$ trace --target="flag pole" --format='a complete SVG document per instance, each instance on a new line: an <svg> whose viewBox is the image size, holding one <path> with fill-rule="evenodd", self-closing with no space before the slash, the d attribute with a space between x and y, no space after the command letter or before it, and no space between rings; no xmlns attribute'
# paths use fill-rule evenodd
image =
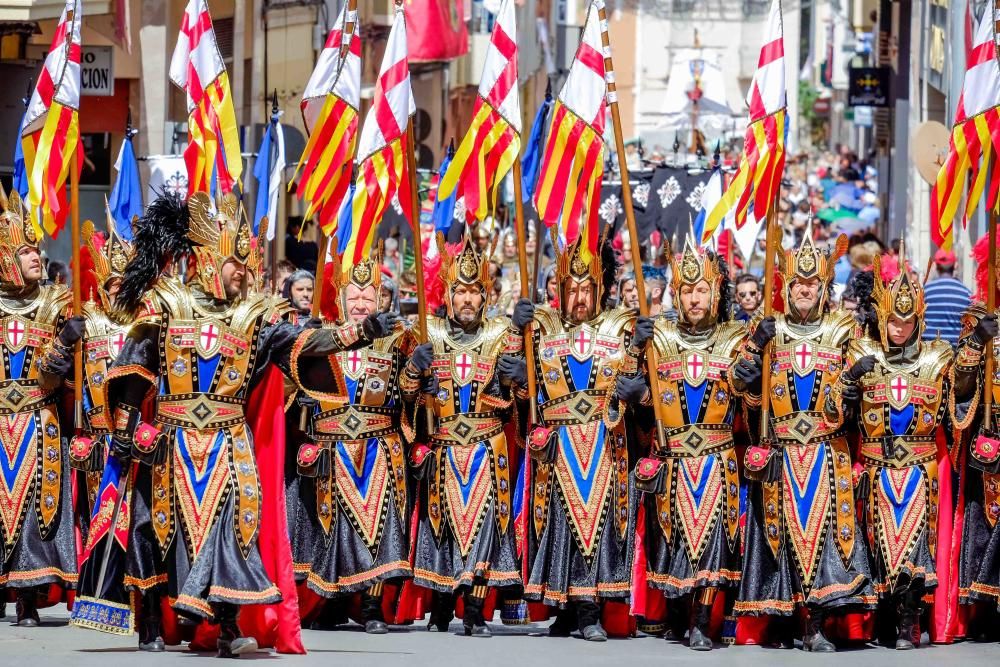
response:
<svg viewBox="0 0 1000 667"><path fill-rule="evenodd" d="M71 262L72 270L72 299L73 315L82 315L81 292L81 272L80 268L81 256L81 234L79 214L79 177L78 162L79 144L72 154L70 168L70 201L72 258ZM83 425L82 403L83 389L82 342L78 340L74 347L74 412L75 428L80 429Z"/></svg>
<svg viewBox="0 0 1000 667"><path fill-rule="evenodd" d="M606 10L603 1L598 5L598 14L601 26L601 37L604 50L604 64L606 75L607 100L610 108L614 131L617 156L622 185L622 197L628 231L632 249L631 256L639 300L639 311L641 316L649 317L649 310L641 261L639 239L634 212L622 130L618 105ZM656 422L659 445L665 452L666 444L663 429L662 404L659 398L656 353L651 341L645 355L645 358Z"/></svg>
<svg viewBox="0 0 1000 667"><path fill-rule="evenodd" d="M406 139L407 145L406 149L410 186L410 191L413 220L411 221L414 240L414 263L418 310L418 338L420 342L427 342L427 320L425 287L423 266L422 243L420 224L419 195L417 187L417 171L415 155L415 141L412 117L408 125Z"/></svg>
<svg viewBox="0 0 1000 667"><path fill-rule="evenodd" d="M529 298L534 302L528 293L535 287L529 284L528 264L526 246L527 229L525 225L522 196L522 180L520 156L514 160L513 171L514 194L515 204L515 224L518 243L518 256L520 276L520 294L522 298ZM527 368L527 381L529 416L529 428L537 423L536 404L537 395L533 342L533 327L530 322L526 327L523 334L525 359ZM536 237L536 256L538 251Z"/></svg>
<svg viewBox="0 0 1000 667"><path fill-rule="evenodd" d="M989 279L987 283L988 287L987 302L987 313L991 314L995 312L997 304L996 299L997 285L995 285L997 265L997 227L1000 222L1000 217L995 207L989 212L989 246L988 250L989 254L987 264ZM985 382L983 402L984 407L983 422L983 430L991 433L993 425L992 415L995 365L994 352L994 343L992 339L986 342L984 350L985 358Z"/></svg>
<svg viewBox="0 0 1000 667"><path fill-rule="evenodd" d="M764 280L763 295L763 317L770 317L774 315L773 304L775 259L778 250L776 240L776 225L777 195L774 204L766 215ZM770 397L771 371L771 344L767 343L762 351L761 405L760 410L760 439L762 443L769 441Z"/></svg>

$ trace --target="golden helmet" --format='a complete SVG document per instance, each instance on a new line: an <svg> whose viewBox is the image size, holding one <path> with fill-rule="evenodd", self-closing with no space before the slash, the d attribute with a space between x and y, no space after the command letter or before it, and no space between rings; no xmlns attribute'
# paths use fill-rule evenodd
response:
<svg viewBox="0 0 1000 667"><path fill-rule="evenodd" d="M784 251L778 251L777 258L783 284L783 294L786 311L791 307L791 285L795 280L819 279L819 298L814 313L823 313L825 304L838 260L847 253L848 239L844 234L839 235L832 251L825 252L817 248L813 240L812 222L810 220L803 234L802 240L798 248Z"/></svg>
<svg viewBox="0 0 1000 667"><path fill-rule="evenodd" d="M331 276L336 293L341 320L346 320L347 316L346 289L351 284L361 291L373 286L375 292L376 312L378 311L382 280L381 266L383 251L383 244L381 240L374 247L369 258L361 260L352 267L344 268L336 252L332 253L330 261L332 272Z"/></svg>
<svg viewBox="0 0 1000 667"><path fill-rule="evenodd" d="M718 256L709 252L707 248L697 246L692 236L688 235L685 240L683 251L675 256L668 245L666 253L671 271L671 288L678 299L683 286L688 285L692 287L703 281L707 282L711 290L712 296L712 301L710 309L710 319L714 322L718 315L719 298L718 297L721 284L724 277L719 262ZM677 308L678 318L685 318L682 308Z"/></svg>
<svg viewBox="0 0 1000 667"><path fill-rule="evenodd" d="M188 237L194 245L194 250L198 279L207 293L218 299L226 298L221 276L223 266L230 258L246 266L252 255L252 235L250 226L242 207L232 193L223 195L217 199L214 212L210 196L203 192L196 192L187 200L190 219Z"/></svg>
<svg viewBox="0 0 1000 667"><path fill-rule="evenodd" d="M926 308L923 286L911 274L905 258L905 243L901 240L898 258L898 275L886 282L881 274L882 266L882 255L875 256L872 270L873 274L872 303L877 319L883 348L888 349L890 345L887 330L888 321L892 316L906 322L916 319L915 338L921 338L925 327L924 315Z"/></svg>
<svg viewBox="0 0 1000 667"><path fill-rule="evenodd" d="M115 221L107 211L107 236L101 241L91 220L86 220L81 227L81 238L90 255L93 265L93 271L97 284L100 298L105 307L111 307L106 294L111 279L123 279L126 269L134 254L134 249L131 243L123 239L117 232ZM85 298L92 299L93 295L86 293Z"/></svg>
<svg viewBox="0 0 1000 667"><path fill-rule="evenodd" d="M439 231L436 238L441 258L440 275L448 290L448 296L445 300L448 317L454 317L451 296L459 285L479 285L483 296L482 312L485 308L488 297L492 291L494 282L491 270L490 258L495 248L496 237L488 248L480 252L472 235L466 232L461 247L457 253L453 253L448 250L444 235Z"/></svg>
<svg viewBox="0 0 1000 667"><path fill-rule="evenodd" d="M34 225L31 221L29 211L16 190L11 192L9 199L0 186L0 204L4 208L0 218L0 283L22 287L26 282L20 268L18 253L20 249L26 247L37 249L39 240Z"/></svg>
<svg viewBox="0 0 1000 667"><path fill-rule="evenodd" d="M585 241L583 233L573 242L560 247L557 227L553 226L550 230L555 256L555 270L556 280L560 290L560 304L567 304L567 290L570 285L594 281L594 314L599 313L603 299L605 286L601 253L608 227L606 227L599 240L597 252L590 253L589 262L585 257Z"/></svg>

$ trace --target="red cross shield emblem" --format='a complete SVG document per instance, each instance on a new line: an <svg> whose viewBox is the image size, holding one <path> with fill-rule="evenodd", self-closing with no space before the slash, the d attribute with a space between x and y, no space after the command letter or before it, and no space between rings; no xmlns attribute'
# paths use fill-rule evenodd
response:
<svg viewBox="0 0 1000 667"><path fill-rule="evenodd" d="M594 338L593 333L585 326L581 326L576 333L571 336L570 343L570 350L573 357L580 361L584 361L591 357Z"/></svg>
<svg viewBox="0 0 1000 667"><path fill-rule="evenodd" d="M891 377L887 388L888 394L888 400L891 406L898 409L905 407L909 403L910 395L910 383L908 378L903 375L896 375Z"/></svg>
<svg viewBox="0 0 1000 667"><path fill-rule="evenodd" d="M812 371L815 366L815 354L811 343L804 341L795 345L792 350L792 365L796 374L800 375L804 375Z"/></svg>
<svg viewBox="0 0 1000 667"><path fill-rule="evenodd" d="M108 340L108 351L111 359L116 359L121 352L127 339L124 333L120 331L111 335Z"/></svg>
<svg viewBox="0 0 1000 667"><path fill-rule="evenodd" d="M453 376L457 385L464 386L472 379L475 365L475 357L467 352L460 352L454 356L453 363Z"/></svg>
<svg viewBox="0 0 1000 667"><path fill-rule="evenodd" d="M685 380L690 384L697 386L703 383L707 376L707 359L704 354L697 352L692 352L686 358L684 364L684 372Z"/></svg>
<svg viewBox="0 0 1000 667"><path fill-rule="evenodd" d="M199 355L206 358L211 357L218 353L222 338L222 330L219 324L210 321L202 323L199 329L198 339L196 348Z"/></svg>
<svg viewBox="0 0 1000 667"><path fill-rule="evenodd" d="M353 379L357 378L364 367L365 356L358 350L354 350L343 354L343 368L346 374Z"/></svg>
<svg viewBox="0 0 1000 667"><path fill-rule="evenodd" d="M26 342L27 327L25 323L17 318L9 318L4 327L4 338L5 342L10 350L15 352L21 350Z"/></svg>

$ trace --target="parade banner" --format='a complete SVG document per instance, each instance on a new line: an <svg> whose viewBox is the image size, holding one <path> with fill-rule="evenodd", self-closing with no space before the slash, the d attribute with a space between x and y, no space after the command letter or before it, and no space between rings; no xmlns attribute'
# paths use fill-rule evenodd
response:
<svg viewBox="0 0 1000 667"><path fill-rule="evenodd" d="M407 0L405 10L411 28L409 36L409 60L413 62L429 62L450 60L466 54L468 50L468 37L463 0Z"/></svg>
<svg viewBox="0 0 1000 667"><path fill-rule="evenodd" d="M147 205L163 193L183 198L187 197L189 182L184 156L180 155L154 155L146 158L150 173L146 193L146 201Z"/></svg>

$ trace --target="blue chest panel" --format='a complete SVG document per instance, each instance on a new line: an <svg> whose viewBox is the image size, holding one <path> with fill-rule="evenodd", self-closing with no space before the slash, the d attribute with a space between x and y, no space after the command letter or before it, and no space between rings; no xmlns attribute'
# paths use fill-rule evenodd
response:
<svg viewBox="0 0 1000 667"><path fill-rule="evenodd" d="M360 471L357 471L350 455L347 450L341 442L337 442L337 454L346 469L351 480L362 496L366 496L372 477L371 473L379 455L378 440L373 438L367 441L365 455Z"/></svg>
<svg viewBox="0 0 1000 667"><path fill-rule="evenodd" d="M33 444L35 439L36 429L36 423L33 418L25 429L24 435L14 451L14 459L8 459L6 448L0 445L0 456L3 460L0 464L0 468L5 480L7 489L13 488L21 468L29 454L33 459L36 454L36 448Z"/></svg>
<svg viewBox="0 0 1000 667"><path fill-rule="evenodd" d="M182 429L176 429L176 440L183 464L189 473L193 490L199 504L204 500L205 491L215 469L222 459L220 455L223 449L224 435L222 431L217 432L206 454L206 461L203 469L199 471L195 464L188 446L187 439Z"/></svg>
<svg viewBox="0 0 1000 667"><path fill-rule="evenodd" d="M349 402L353 404L355 401L355 397L357 390L358 381L349 377L344 375L347 396L349 397Z"/></svg>
<svg viewBox="0 0 1000 667"><path fill-rule="evenodd" d="M890 407L890 416L889 425L893 435L906 435L909 431L912 423L915 410L913 405L909 404L900 410Z"/></svg>
<svg viewBox="0 0 1000 667"><path fill-rule="evenodd" d="M800 378L798 375L793 373L798 410L802 411L811 409L811 399L817 372L813 371Z"/></svg>
<svg viewBox="0 0 1000 667"><path fill-rule="evenodd" d="M695 387L684 381L684 390L689 423L699 423L699 418L701 405L709 384L706 380L699 387Z"/></svg>
<svg viewBox="0 0 1000 667"><path fill-rule="evenodd" d="M472 384L470 383L458 388L461 413L468 413L471 409L471 404Z"/></svg>
<svg viewBox="0 0 1000 667"><path fill-rule="evenodd" d="M453 452L451 448L448 449L448 461L452 471L454 478L457 482L462 495L463 504L468 504L475 482L484 468L484 463L487 459L487 450L486 445L480 444L475 446L476 450L470 463L468 477L464 480L461 471L454 458Z"/></svg>
<svg viewBox="0 0 1000 667"><path fill-rule="evenodd" d="M204 360L201 356L197 356L198 370L198 383L200 392L210 392L215 374L221 360L221 353Z"/></svg>
<svg viewBox="0 0 1000 667"><path fill-rule="evenodd" d="M590 378L593 362L592 358L582 362L571 357L566 358L568 368L569 368L574 391L581 391L589 388L590 382Z"/></svg>
<svg viewBox="0 0 1000 667"><path fill-rule="evenodd" d="M9 377L12 379L21 379L24 371L24 362L27 350L22 348L19 352L7 354L10 367L10 373Z"/></svg>
<svg viewBox="0 0 1000 667"><path fill-rule="evenodd" d="M578 456L569 437L568 428L564 426L559 426L559 441L562 455L566 462L573 479L573 483L579 491L583 502L589 502L591 492L593 488L599 467L598 463L603 455L606 444L606 425L600 421L595 437L596 441L587 462L587 468L583 468Z"/></svg>

